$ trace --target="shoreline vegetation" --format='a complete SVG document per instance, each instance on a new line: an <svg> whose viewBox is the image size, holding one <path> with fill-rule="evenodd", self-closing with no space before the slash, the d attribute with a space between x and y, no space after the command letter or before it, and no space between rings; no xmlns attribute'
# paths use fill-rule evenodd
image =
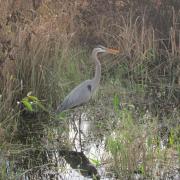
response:
<svg viewBox="0 0 180 180"><path fill-rule="evenodd" d="M66 1L51 1L45 0L29 1L11 0L9 1L0 1L0 127L0 148L1 152L0 161L0 179L14 178L23 178L29 171L32 176L40 169L52 165L49 161L43 161L44 154L52 156L44 151L51 152L51 147L55 147L65 154L76 153L72 151L73 144L69 139L69 123L79 112L87 112L86 116L94 123L93 129L94 137L105 137L105 151L109 156L100 162L95 159L91 159L95 166L105 165L105 169L113 174L116 179L133 179L137 173L145 179L158 179L174 177L178 177L180 156L180 48L180 0L136 0L122 1L114 0L90 1L86 0ZM120 55L112 57L108 56L100 57L102 66L102 77L99 89L91 101L84 107L63 113L57 117L53 117L50 112L54 110L72 88L84 80L93 77L95 66L90 57L92 48L99 44L120 49ZM62 174L64 169L63 165L56 162ZM100 176L91 176L95 179ZM32 151L34 156L31 160ZM85 157L86 162L89 162Z"/></svg>

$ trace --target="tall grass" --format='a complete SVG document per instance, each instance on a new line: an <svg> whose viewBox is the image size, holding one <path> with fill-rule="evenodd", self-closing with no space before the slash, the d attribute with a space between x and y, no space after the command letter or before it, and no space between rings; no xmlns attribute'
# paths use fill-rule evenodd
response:
<svg viewBox="0 0 180 180"><path fill-rule="evenodd" d="M138 117L144 122L143 124L138 121L134 115L134 110L125 107L118 111L117 109L117 124L115 129L112 129L111 134L107 139L107 148L110 153L110 157L109 161L111 165L112 171L114 171L118 179L134 179L137 174L141 176L142 178L149 179L167 177L168 179L168 174L174 174L173 176L178 172L174 173L173 172L177 171L178 157L178 151L179 143L176 138L178 137L177 131L175 131L172 128L173 133L170 137L169 140L173 139L169 149L162 146L162 140L159 135L159 131L157 118L147 113ZM173 161L170 160L173 158Z"/></svg>
<svg viewBox="0 0 180 180"><path fill-rule="evenodd" d="M8 129L10 127L7 134L11 137L18 120L20 113L17 103L19 101L26 97L28 92L32 92L32 94L40 99L47 109L51 110L56 107L62 97L64 97L64 92L67 88L72 86L75 81L79 82L81 73L80 68L84 66L83 52L77 49L77 51L70 49L70 44L74 37L73 26L71 18L75 16L75 10L71 11L72 14L68 18L68 14L64 14L64 8L67 9L68 4L64 4L60 10L55 7L53 3L43 2L41 6L34 14L33 19L29 19L30 15L26 13L27 3L19 2L21 4L12 4L9 2L4 2L3 6L1 6L2 24L4 33L7 40L5 41L1 41L2 47L1 57L2 59L1 70L0 92L1 96L0 111L2 115L0 120L2 128ZM77 61L78 57L81 60ZM66 17L66 24L64 21ZM13 6L12 9L9 7Z"/></svg>

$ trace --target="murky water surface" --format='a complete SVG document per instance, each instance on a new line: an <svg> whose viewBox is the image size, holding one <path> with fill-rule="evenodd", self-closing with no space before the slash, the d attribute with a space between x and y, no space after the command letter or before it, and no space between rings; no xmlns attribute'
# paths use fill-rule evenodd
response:
<svg viewBox="0 0 180 180"><path fill-rule="evenodd" d="M15 174L16 179L29 180L41 180L51 179L75 180L98 179L111 180L116 179L114 174L108 170L107 166L110 155L106 150L105 144L107 136L112 132L104 133L99 131L98 124L96 121L85 112L82 113L78 112L72 112L70 117L63 120L60 118L49 120L43 122L42 119L22 119L19 123L19 134L17 137L22 144L22 147L14 147L14 151L18 149L16 153L12 151L8 157L4 157L1 153L1 157L6 163L6 172L10 177ZM179 172L174 172L171 179L178 180L180 177ZM135 173L133 179L142 179L141 174ZM154 168L158 168L158 165Z"/></svg>
<svg viewBox="0 0 180 180"><path fill-rule="evenodd" d="M76 113L72 112L72 116L68 118L63 120L59 119L52 119L50 122L46 121L43 122L41 119L33 119L29 118L25 119L21 119L19 123L19 132L17 137L22 144L24 144L24 147L17 148L17 152L11 153L9 157L6 158L6 173L10 176L15 173L17 179L28 180L37 179L68 179L76 180L94 179L92 178L109 180L110 179L115 179L112 173L107 171L103 163L109 155L105 150L105 141L106 137L96 131L96 126L95 122L88 118L87 113Z"/></svg>

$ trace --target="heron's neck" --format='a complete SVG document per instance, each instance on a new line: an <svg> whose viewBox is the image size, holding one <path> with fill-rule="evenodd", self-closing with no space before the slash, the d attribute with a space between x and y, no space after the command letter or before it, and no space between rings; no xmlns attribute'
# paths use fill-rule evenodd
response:
<svg viewBox="0 0 180 180"><path fill-rule="evenodd" d="M100 82L101 74L101 65L99 59L98 61L97 53L99 53L95 50L93 50L92 55L92 57L95 62L96 67L95 71L95 75L93 79L94 85L94 89L96 89Z"/></svg>

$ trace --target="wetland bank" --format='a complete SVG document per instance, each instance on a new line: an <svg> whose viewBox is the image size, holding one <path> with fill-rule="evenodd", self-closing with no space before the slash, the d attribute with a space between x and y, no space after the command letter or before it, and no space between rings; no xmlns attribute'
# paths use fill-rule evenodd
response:
<svg viewBox="0 0 180 180"><path fill-rule="evenodd" d="M144 0L140 2L138 0L122 1L68 1L18 1L13 0L1 2L0 9L0 112L0 179L91 179L180 179L180 127L179 123L180 115L179 107L180 96L179 31L180 18L179 11L180 6L179 1L162 0L156 1ZM95 68L94 63L90 60L91 51L97 44L120 49L120 54L116 56L99 56L102 66L102 73L101 82L98 90L89 103L83 106L55 115L51 113L70 91L82 81L93 77Z"/></svg>

